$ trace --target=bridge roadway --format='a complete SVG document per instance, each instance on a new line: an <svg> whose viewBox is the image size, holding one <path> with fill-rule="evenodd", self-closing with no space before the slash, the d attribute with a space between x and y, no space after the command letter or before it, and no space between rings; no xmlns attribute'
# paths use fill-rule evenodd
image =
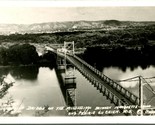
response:
<svg viewBox="0 0 155 125"><path fill-rule="evenodd" d="M120 104L127 105L139 105L139 97L135 96L134 94L130 92L114 81L106 76L96 69L87 63L86 62L75 55L74 55L67 53L66 56L66 60L67 60L77 68L85 77L89 78L90 81L96 84L98 84L98 88L100 88L100 91L104 92L105 88L109 91L108 92L108 95L111 95L112 100L114 100L117 102L114 104L118 105L122 105ZM52 47L52 48L47 46L46 49L46 50L54 52L58 56L64 58L65 56L66 55L62 52L57 51L56 49ZM101 89L103 89L104 87L104 90Z"/></svg>
<svg viewBox="0 0 155 125"><path fill-rule="evenodd" d="M103 80L100 76L92 71L93 70L83 64L81 61L79 61L78 57L67 54L66 57L67 60L72 64L79 70L83 70L83 72L85 72L96 81L102 85L112 93L117 98L123 103L126 105L138 105L139 101L138 97L137 97L131 93L126 90L124 91L126 91L131 95L129 96L133 96L136 98L134 99L135 101L130 100L130 99L123 95L122 95L121 91L122 90L118 91L104 81ZM57 55L61 56L59 57L64 57L64 54L63 53L57 52ZM125 89L122 87L121 87L121 88Z"/></svg>

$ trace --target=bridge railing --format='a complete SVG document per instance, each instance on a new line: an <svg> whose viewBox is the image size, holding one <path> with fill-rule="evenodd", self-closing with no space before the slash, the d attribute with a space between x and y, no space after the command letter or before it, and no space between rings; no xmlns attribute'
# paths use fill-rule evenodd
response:
<svg viewBox="0 0 155 125"><path fill-rule="evenodd" d="M75 54L74 57L75 58L84 65L88 67L90 69L95 73L104 81L117 91L121 93L119 94L121 94L127 98L131 101L137 104L139 104L139 98L137 96L130 92L126 89L120 85L115 81L111 79L105 75L95 68L77 56Z"/></svg>
<svg viewBox="0 0 155 125"><path fill-rule="evenodd" d="M100 89L100 93L101 92L109 98L111 97L107 96L110 94L107 95L104 90L105 88L108 92L109 94L110 92L113 97L111 99L112 102L117 105L128 105L129 103L125 101L121 98L120 98L116 95L112 92L114 91L109 91L101 81L97 80L94 76L90 75L87 71L83 70L83 68L79 65L75 63L74 63L77 68L90 82L95 85L95 88L96 86L99 91ZM133 103L133 104L138 103L136 99L135 100ZM74 62L68 58L68 60L72 63Z"/></svg>
<svg viewBox="0 0 155 125"><path fill-rule="evenodd" d="M80 63L81 61L81 64L86 66L87 67L96 74L105 82L108 84L118 92L122 95L128 99L132 102L136 104L139 104L139 98L137 96L130 92L126 89L124 88L115 81L111 79L92 66L77 56L72 54L67 53L68 56L71 56L78 60ZM60 52L54 51L54 52L63 57L64 55L65 57L65 54ZM82 68L77 65L76 66L79 70L80 68L82 72L83 70ZM73 63L67 56L66 59ZM92 80L92 76L89 76L87 73L87 77L91 78ZM99 82L102 86L104 84L100 82ZM94 77L93 80L96 80Z"/></svg>
<svg viewBox="0 0 155 125"><path fill-rule="evenodd" d="M80 58L78 56L70 54L66 54L69 56L72 56L76 59L83 65L84 65L94 72L96 74L105 82L108 84L118 92L122 95L128 99L132 102L138 104L139 104L139 98L137 96L130 92L126 89L120 85L115 81L111 79L105 75L95 68ZM56 53L60 55L60 56L64 56L64 54L60 53ZM66 55L66 59L70 61L72 61L67 57ZM76 66L79 68L81 67ZM99 83L102 84L104 83Z"/></svg>

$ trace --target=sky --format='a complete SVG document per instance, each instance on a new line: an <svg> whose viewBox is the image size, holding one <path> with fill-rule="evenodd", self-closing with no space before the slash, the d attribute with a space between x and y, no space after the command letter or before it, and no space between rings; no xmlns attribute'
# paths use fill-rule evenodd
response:
<svg viewBox="0 0 155 125"><path fill-rule="evenodd" d="M22 7L18 6L16 7L0 7L0 24L13 24L11 23L18 24L30 24L35 23L52 22L69 21L88 20L92 21L95 20L108 20L113 19L125 21L155 21L155 7L150 7L146 6L144 7L128 6L124 7L120 6L115 6L107 7L109 6L91 7L52 7L26 7Z"/></svg>

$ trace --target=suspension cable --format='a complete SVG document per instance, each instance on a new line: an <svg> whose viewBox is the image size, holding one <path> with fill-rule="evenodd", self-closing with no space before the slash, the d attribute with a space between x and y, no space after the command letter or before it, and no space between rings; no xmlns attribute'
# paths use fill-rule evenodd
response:
<svg viewBox="0 0 155 125"><path fill-rule="evenodd" d="M148 85L148 87L145 87L153 92L153 94L155 94L155 90L152 88L152 86L146 81L146 79L154 79L155 78L155 76L144 78L141 76L132 77L132 78L124 79L124 80L116 80L116 82L133 82L133 81L139 81L139 79L135 80L136 78L139 78L139 77L142 78L143 82L146 83ZM150 82L151 82L151 81ZM149 88L148 88L149 87Z"/></svg>
<svg viewBox="0 0 155 125"><path fill-rule="evenodd" d="M141 75L141 77L143 81L144 82L148 85L154 94L155 94L155 92L153 88L151 86L145 79L145 77L144 79Z"/></svg>
<svg viewBox="0 0 155 125"><path fill-rule="evenodd" d="M139 81L137 80L132 80L137 78L141 76L137 76L135 77L130 78L121 80L114 80L117 82L123 82L127 81L130 82L135 81ZM143 78L144 79L155 79L155 76L151 77Z"/></svg>
<svg viewBox="0 0 155 125"><path fill-rule="evenodd" d="M137 78L141 76L137 76L135 77L134 77L122 80L114 80L117 82L129 81Z"/></svg>

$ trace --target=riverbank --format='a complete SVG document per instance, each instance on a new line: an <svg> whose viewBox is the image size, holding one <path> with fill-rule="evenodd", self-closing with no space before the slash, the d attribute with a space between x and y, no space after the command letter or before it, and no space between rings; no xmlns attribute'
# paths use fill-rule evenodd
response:
<svg viewBox="0 0 155 125"><path fill-rule="evenodd" d="M78 55L90 64L95 67L99 69L103 69L103 67L115 66L120 67L135 67L140 66L144 69L148 67L150 65L155 65L154 55L155 51L155 45L152 46L148 45L141 48L132 48L120 47L116 47L112 49L99 47L88 47L85 52L84 54Z"/></svg>
<svg viewBox="0 0 155 125"><path fill-rule="evenodd" d="M54 66L56 61L55 56L52 52L49 52L43 53L40 55L39 55L35 46L30 44L21 44L19 45L15 44L8 47L9 48L4 47L0 47L0 66L36 66L34 65L41 66L49 66L53 65Z"/></svg>

